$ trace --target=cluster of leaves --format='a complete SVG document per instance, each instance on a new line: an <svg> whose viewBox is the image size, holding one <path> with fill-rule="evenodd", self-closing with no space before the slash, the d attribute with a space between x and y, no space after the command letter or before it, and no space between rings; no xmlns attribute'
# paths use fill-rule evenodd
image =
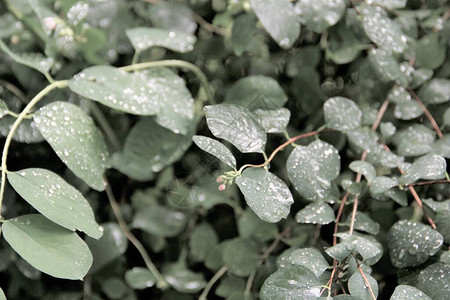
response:
<svg viewBox="0 0 450 300"><path fill-rule="evenodd" d="M181 299L222 297L228 299L442 299L450 296L450 185L446 160L450 158L450 109L449 10L444 1L394 0L188 0L184 1L6 0L0 1L0 133L5 136L1 164L0 215L0 298L87 299Z"/></svg>

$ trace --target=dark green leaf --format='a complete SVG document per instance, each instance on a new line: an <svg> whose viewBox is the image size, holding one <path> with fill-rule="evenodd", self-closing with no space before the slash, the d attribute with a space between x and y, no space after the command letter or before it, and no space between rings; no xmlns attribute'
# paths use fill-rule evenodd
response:
<svg viewBox="0 0 450 300"><path fill-rule="evenodd" d="M335 220L334 210L326 203L322 202L320 203L312 203L308 205L297 213L295 217L296 221L299 223L326 224L329 224Z"/></svg>
<svg viewBox="0 0 450 300"><path fill-rule="evenodd" d="M146 232L157 236L168 237L175 236L183 230L185 225L187 221L187 217L184 213L173 210L164 206L154 205L138 211L135 215L132 224L134 228L140 229Z"/></svg>
<svg viewBox="0 0 450 300"><path fill-rule="evenodd" d="M398 154L404 156L418 156L426 154L431 151L432 147L431 146L435 140L434 133L430 129L423 125L419 124L414 124L403 129L397 132L394 136L392 141L397 148Z"/></svg>
<svg viewBox="0 0 450 300"><path fill-rule="evenodd" d="M195 36L179 31L173 31L164 29L143 27L134 28L126 30L126 33L136 51L141 52L148 49L152 47L163 47L169 49L173 51L182 53L192 51L197 40Z"/></svg>
<svg viewBox="0 0 450 300"><path fill-rule="evenodd" d="M420 179L429 179L427 180L440 179L445 178L446 167L447 167L445 158L438 155L430 154L419 158L415 160L413 164L407 169L405 171L398 180L399 184L405 185L410 184Z"/></svg>
<svg viewBox="0 0 450 300"><path fill-rule="evenodd" d="M275 224L264 221L260 218L250 209L246 209L239 218L238 223L238 228L240 237L245 238L254 238L258 240L263 242L271 240L277 237L279 233L277 225Z"/></svg>
<svg viewBox="0 0 450 300"><path fill-rule="evenodd" d="M398 183L397 179L389 177L383 176L379 176L374 179L370 187L370 192L374 194L380 194L385 192L391 188L396 186L399 184Z"/></svg>
<svg viewBox="0 0 450 300"><path fill-rule="evenodd" d="M417 278L417 282L416 287L425 293L433 300L439 300L447 298L450 293L450 286L448 280L450 277L450 266L440 263L436 263L422 270Z"/></svg>
<svg viewBox="0 0 450 300"><path fill-rule="evenodd" d="M358 211L356 214L354 224L354 229L366 232L371 234L376 235L378 234L380 229L380 225L376 222L371 219L367 214ZM350 226L351 219L351 215L349 215L345 223L346 225Z"/></svg>
<svg viewBox="0 0 450 300"><path fill-rule="evenodd" d="M325 250L326 253L337 260L342 261L348 257L352 253L359 253L362 257L365 263L369 265L375 264L381 257L383 253L383 247L376 239L371 236L353 233L353 235L349 235L346 233L339 233L338 236L342 239L337 245L329 248Z"/></svg>
<svg viewBox="0 0 450 300"><path fill-rule="evenodd" d="M348 286L349 290L352 295L360 298L366 300L372 300L373 298L367 286L365 281L360 272L356 271L350 278L348 282ZM365 276L375 297L379 296L378 295L378 286L377 282L373 277L366 273Z"/></svg>
<svg viewBox="0 0 450 300"><path fill-rule="evenodd" d="M236 169L236 159L228 148L224 145L218 141L207 137L197 135L192 138L194 142L198 147L212 155L216 157L231 168Z"/></svg>
<svg viewBox="0 0 450 300"><path fill-rule="evenodd" d="M440 41L439 33L433 32L414 42L413 47L416 61L414 62L420 67L434 70L443 64L445 60L446 52L446 48L445 44Z"/></svg>
<svg viewBox="0 0 450 300"><path fill-rule="evenodd" d="M237 276L243 277L248 276L255 270L257 266L257 262L259 258L259 249L253 241L248 239L237 238L230 241L224 246L223 253L223 260L226 266L228 266L231 272Z"/></svg>
<svg viewBox="0 0 450 300"><path fill-rule="evenodd" d="M369 60L373 68L378 75L380 80L386 82L390 82L392 81L399 85L406 87L409 81L406 75L401 70L401 68L397 61L389 52L379 49L373 49L369 51Z"/></svg>
<svg viewBox="0 0 450 300"><path fill-rule="evenodd" d="M323 256L317 249L313 248L304 248L302 249L298 249L294 251L290 254L289 259L290 263L294 265L304 266L314 273L316 277L319 277L324 271L330 267L328 263Z"/></svg>
<svg viewBox="0 0 450 300"><path fill-rule="evenodd" d="M148 269L140 267L135 267L125 272L125 280L126 282L131 288L136 289L145 289L151 287L155 284L156 280L154 276Z"/></svg>
<svg viewBox="0 0 450 300"><path fill-rule="evenodd" d="M391 300L432 300L428 296L418 289L414 287L406 285L400 285L396 287L394 292L390 299Z"/></svg>
<svg viewBox="0 0 450 300"><path fill-rule="evenodd" d="M361 119L362 113L358 106L351 100L343 97L334 97L329 99L324 103L323 108L325 117L325 121L329 127L338 130L345 131L352 130L358 128L361 124Z"/></svg>
<svg viewBox="0 0 450 300"><path fill-rule="evenodd" d="M192 232L189 242L190 251L195 258L195 259L200 261L204 261L211 248L218 244L219 240L217 234L212 226L207 223L203 223L196 226Z"/></svg>
<svg viewBox="0 0 450 300"><path fill-rule="evenodd" d="M123 299L127 293L127 287L125 283L120 279L116 277L111 277L106 279L101 282L101 286L103 293L105 293L108 298L109 299L116 300Z"/></svg>
<svg viewBox="0 0 450 300"><path fill-rule="evenodd" d="M206 283L202 274L193 272L186 267L184 263L180 262L167 265L163 268L163 275L173 288L181 293L185 293L189 294L198 292L205 287Z"/></svg>

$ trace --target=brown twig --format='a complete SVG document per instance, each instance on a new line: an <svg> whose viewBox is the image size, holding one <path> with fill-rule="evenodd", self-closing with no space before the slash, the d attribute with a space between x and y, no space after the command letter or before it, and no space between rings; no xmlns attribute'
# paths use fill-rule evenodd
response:
<svg viewBox="0 0 450 300"><path fill-rule="evenodd" d="M194 12L192 12L191 15L194 21L199 24L202 28L210 32L215 33L222 36L228 36L229 34L229 32L225 29L214 25L208 22L199 15Z"/></svg>
<svg viewBox="0 0 450 300"><path fill-rule="evenodd" d="M261 256L258 265L261 265L269 256L275 249L278 245L281 240L291 232L292 228L291 226L288 226L278 235L272 243Z"/></svg>
<svg viewBox="0 0 450 300"><path fill-rule="evenodd" d="M4 87L12 93L20 100L25 104L28 104L29 101L24 93L18 88L14 85L7 81L0 79L0 85L4 86Z"/></svg>
<svg viewBox="0 0 450 300"><path fill-rule="evenodd" d="M450 184L450 181L445 179L441 180L436 180L421 182L417 182L405 185L402 186L404 187L421 186L437 184L440 184L445 183Z"/></svg>
<svg viewBox="0 0 450 300"><path fill-rule="evenodd" d="M432 115L426 107L422 101L418 96L412 89L408 88L407 90L411 95L418 103L424 113L432 125L439 138L442 139L443 137L443 135L437 123Z"/></svg>
<svg viewBox="0 0 450 300"><path fill-rule="evenodd" d="M365 283L365 284L369 290L371 296L373 300L376 300L376 297L366 276L365 275L359 263L359 262L355 259L358 265L358 269L361 275L362 276Z"/></svg>
<svg viewBox="0 0 450 300"><path fill-rule="evenodd" d="M357 15L361 15L360 11L359 10L355 5L353 1L354 0L350 0L350 3L352 7L355 11Z"/></svg>

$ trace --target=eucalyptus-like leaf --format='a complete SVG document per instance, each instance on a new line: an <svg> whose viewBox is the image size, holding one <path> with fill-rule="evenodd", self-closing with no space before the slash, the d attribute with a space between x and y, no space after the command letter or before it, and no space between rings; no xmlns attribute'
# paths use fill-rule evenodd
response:
<svg viewBox="0 0 450 300"><path fill-rule="evenodd" d="M264 152L264 150L267 138L264 128L259 124L251 112L247 108L235 105L212 105L210 106L205 106L204 110L208 126L214 136L227 140L242 152L246 153L251 152Z"/></svg>
<svg viewBox="0 0 450 300"><path fill-rule="evenodd" d="M29 119L24 119L20 124L17 129L13 136L13 140L21 143L25 143L29 144L34 143L38 143L44 141L44 139L37 128L36 124L33 120ZM16 119L12 116L7 115L0 119L0 125L1 135L6 137L9 133Z"/></svg>
<svg viewBox="0 0 450 300"><path fill-rule="evenodd" d="M413 48L416 60L415 64L423 68L426 68L434 70L441 66L445 62L446 54L446 48L445 44L442 40L443 36L438 32L431 32L413 43Z"/></svg>
<svg viewBox="0 0 450 300"><path fill-rule="evenodd" d="M190 8L184 3L174 2L158 2L151 5L148 10L148 16L154 26L160 28L164 28L170 30L179 31L183 32L187 34L193 34L196 30L198 26L192 18L192 12Z"/></svg>
<svg viewBox="0 0 450 300"><path fill-rule="evenodd" d="M176 290L182 293L192 294L196 293L202 289L206 286L206 282L202 273L195 273L186 267L185 263L181 262L174 263L164 266L162 273L167 282Z"/></svg>
<svg viewBox="0 0 450 300"><path fill-rule="evenodd" d="M179 31L173 31L165 29L144 27L139 27L126 30L126 36L130 39L131 43L137 52L141 52L148 49L152 47L163 47L173 51L183 53L188 52L193 50L195 43L197 39L194 35L189 34Z"/></svg>
<svg viewBox="0 0 450 300"><path fill-rule="evenodd" d="M77 234L71 231L59 226L40 215L25 215L6 221L2 226L2 233L5 239L18 254L34 267L39 270L54 277L66 279L81 280L85 276L92 264L93 260L92 255L87 246Z"/></svg>
<svg viewBox="0 0 450 300"><path fill-rule="evenodd" d="M295 6L295 11L299 16L300 22L313 31L317 33L321 33L329 27L334 25L341 19L345 12L346 4L344 0L303 0L297 2Z"/></svg>
<svg viewBox="0 0 450 300"><path fill-rule="evenodd" d="M156 282L156 279L152 273L146 268L139 267L135 267L131 269L126 271L124 277L126 282L131 288L141 290L139 289L144 289L152 287Z"/></svg>
<svg viewBox="0 0 450 300"><path fill-rule="evenodd" d="M381 257L383 253L383 247L374 237L367 235L363 235L355 233L354 232L352 236L346 233L339 233L338 236L341 240L338 244L325 250L326 253L337 260L342 261L348 257L352 253L357 253L361 255L365 263L369 265L375 264Z"/></svg>
<svg viewBox="0 0 450 300"><path fill-rule="evenodd" d="M375 179L376 175L376 171L372 164L369 163L365 161L357 160L359 161L355 161L351 162L349 166L352 171L362 174L366 178L367 182L371 182Z"/></svg>
<svg viewBox="0 0 450 300"><path fill-rule="evenodd" d="M427 179L429 180L445 178L445 174L447 166L445 158L438 155L431 154L424 156L417 159L414 162L405 172L399 179L399 184L404 184L402 185L410 184L420 179Z"/></svg>
<svg viewBox="0 0 450 300"><path fill-rule="evenodd" d="M377 176L372 182L370 188L370 192L374 194L380 194L385 192L391 188L396 186L398 185L398 181L397 179L385 176Z"/></svg>
<svg viewBox="0 0 450 300"><path fill-rule="evenodd" d="M280 109L272 110L256 109L253 113L258 121L260 123L267 133L281 133L285 132L290 119L291 114L289 110L285 108L278 108Z"/></svg>
<svg viewBox="0 0 450 300"><path fill-rule="evenodd" d="M406 6L407 0L372 0L371 4L376 5L377 5L391 9L399 8L403 8Z"/></svg>
<svg viewBox="0 0 450 300"><path fill-rule="evenodd" d="M183 230L185 225L187 221L187 217L184 213L177 211L171 209L164 206L154 205L155 206L150 206L145 209L139 211L135 214L132 225L135 229L136 228L140 229L146 232L157 236L168 237L172 237L177 235Z"/></svg>
<svg viewBox="0 0 450 300"><path fill-rule="evenodd" d="M70 185L59 176L49 170L36 168L32 168L8 173L8 181L16 191L20 195L31 205L50 220L64 227L73 231L77 229L84 232L90 236L97 239L101 237L103 233L103 228L96 223L93 211L88 202L79 191Z"/></svg>
<svg viewBox="0 0 450 300"><path fill-rule="evenodd" d="M373 235L377 235L378 234L380 229L380 225L376 222L371 219L368 215L362 212L358 211L356 214L354 222L354 229L361 231L363 231ZM352 217L350 214L344 224L348 226L350 226L351 221Z"/></svg>
<svg viewBox="0 0 450 300"><path fill-rule="evenodd" d="M207 223L203 223L196 226L192 232L190 237L189 244L190 251L194 257L198 260L203 261L213 246L214 247L220 241L213 227Z"/></svg>
<svg viewBox="0 0 450 300"><path fill-rule="evenodd" d="M440 263L436 263L429 266L420 272L416 280L416 287L428 295L432 300L438 300L447 298L450 293L450 286L448 280L450 277L450 265Z"/></svg>
<svg viewBox="0 0 450 300"><path fill-rule="evenodd" d="M396 146L398 154L404 156L418 156L426 154L431 151L433 142L435 141L435 137L433 131L427 127L421 124L413 124L415 125L408 126L402 129L395 134L392 140L393 144Z"/></svg>
<svg viewBox="0 0 450 300"><path fill-rule="evenodd" d="M436 78L431 80L422 87L419 92L419 96L425 103L432 104L439 104L448 102L450 99L450 80L443 78Z"/></svg>
<svg viewBox="0 0 450 300"><path fill-rule="evenodd" d="M254 12L266 30L279 46L286 49L290 48L296 41L300 33L300 25L298 21L298 17L295 13L293 4L288 0L251 0L250 2Z"/></svg>
<svg viewBox="0 0 450 300"><path fill-rule="evenodd" d="M356 148L360 154L365 150L368 150L369 153L377 153L378 147L378 134L367 127L361 127L346 133L349 142L351 146Z"/></svg>
<svg viewBox="0 0 450 300"><path fill-rule="evenodd" d="M398 268L412 267L420 265L428 260L429 256L433 256L435 254L441 249L443 242L443 238L441 234L430 227L421 223L414 222L405 220L401 220L394 224L391 228L388 235L388 245L392 264Z"/></svg>
<svg viewBox="0 0 450 300"><path fill-rule="evenodd" d="M262 300L273 300L292 299L315 300L320 296L320 292L322 288L322 284L318 280L312 271L305 267L301 266L292 265L277 271L268 277L265 281L262 287L259 295Z"/></svg>
<svg viewBox="0 0 450 300"><path fill-rule="evenodd" d="M0 100L0 118L5 117L3 116L7 115L8 111L9 111L7 106L6 103L2 100Z"/></svg>
<svg viewBox="0 0 450 300"><path fill-rule="evenodd" d="M233 22L231 37L231 41L234 52L237 56L241 56L245 51L250 51L259 45L255 42L259 39L255 36L256 30L257 18L252 14L240 14Z"/></svg>
<svg viewBox="0 0 450 300"><path fill-rule="evenodd" d="M241 215L238 221L238 226L239 236L243 238L253 238L257 240L262 242L266 242L273 239L277 237L279 233L277 225L273 223L269 223L264 221L260 218L250 209L246 209Z"/></svg>
<svg viewBox="0 0 450 300"><path fill-rule="evenodd" d="M263 168L248 168L243 171L242 176L237 178L236 182L239 188L244 195L247 203L252 210L263 220L272 223L278 222L283 218L287 217L290 211L290 207L294 201L291 193L287 185L279 178Z"/></svg>
<svg viewBox="0 0 450 300"><path fill-rule="evenodd" d="M228 266L231 272L237 276L242 277L249 276L257 268L257 264L259 257L259 250L255 243L252 240L239 238L235 238L227 243L224 247L223 252L223 260L224 264Z"/></svg>
<svg viewBox="0 0 450 300"><path fill-rule="evenodd" d="M329 127L334 129L343 131L352 130L357 128L361 125L361 121L362 113L358 106L351 100L343 97L334 97L329 99L325 102L323 106L325 121Z"/></svg>
<svg viewBox="0 0 450 300"><path fill-rule="evenodd" d="M408 84L408 79L406 75L402 72L400 67L396 59L388 52L384 50L380 49L373 49L369 51L369 60L373 68L379 76L379 79L386 82L390 82L392 81L401 86L406 87Z"/></svg>
<svg viewBox="0 0 450 300"><path fill-rule="evenodd" d="M422 115L423 111L418 102L413 100L410 94L404 87L397 85L393 87L388 96L389 100L390 100L396 104L394 111L395 117L402 120L410 120L418 117Z"/></svg>
<svg viewBox="0 0 450 300"><path fill-rule="evenodd" d="M390 300L431 300L431 298L429 297L424 293L420 290L414 287L407 285L400 285L395 288L394 292L391 297Z"/></svg>
<svg viewBox="0 0 450 300"><path fill-rule="evenodd" d="M322 202L318 203L313 203L309 204L304 208L297 212L295 218L298 223L326 224L328 224L334 221L335 217L333 209L331 208L329 204Z"/></svg>
<svg viewBox="0 0 450 300"><path fill-rule="evenodd" d="M363 18L363 28L368 37L380 48L388 52L401 53L407 48L407 39L397 24L388 17L386 11L380 7L374 7L364 3L359 6L359 10Z"/></svg>
<svg viewBox="0 0 450 300"><path fill-rule="evenodd" d="M58 101L46 105L40 108L33 116L34 121L41 134L54 150L58 156L75 175L84 181L92 188L101 191L105 189L105 184L102 178L104 172L110 166L109 161L109 154L102 135L95 125L91 117L77 106L73 104Z"/></svg>
<svg viewBox="0 0 450 300"><path fill-rule="evenodd" d="M366 282L359 271L357 271L349 278L348 285L349 291L352 295L360 298L366 300L372 300L373 298L370 292L368 287L366 286ZM375 297L378 297L378 286L377 282L373 277L366 273L365 276Z"/></svg>
<svg viewBox="0 0 450 300"><path fill-rule="evenodd" d="M432 70L424 68L418 68L417 70L416 68L412 75L412 79L410 83L410 87L414 89L421 86L421 85L427 81L432 77L434 73Z"/></svg>
<svg viewBox="0 0 450 300"><path fill-rule="evenodd" d="M381 122L379 126L381 134L383 140L388 140L395 134L396 130L396 128L394 124L390 122Z"/></svg>
<svg viewBox="0 0 450 300"><path fill-rule="evenodd" d="M224 145L218 141L204 136L197 135L192 138L194 142L198 147L212 155L216 157L231 168L236 169L236 159L228 148Z"/></svg>
<svg viewBox="0 0 450 300"><path fill-rule="evenodd" d="M297 146L291 153L286 163L289 178L298 192L304 197L309 200L315 200L324 199L331 194L331 180L335 179L339 174L340 170L340 157L337 150L331 145L318 139L307 146Z"/></svg>
<svg viewBox="0 0 450 300"><path fill-rule="evenodd" d="M303 249L298 249L294 251L290 254L289 259L290 263L294 265L304 266L310 270L314 273L316 277L319 277L324 271L330 267L328 263L320 252L320 251L314 248L301 248Z"/></svg>
<svg viewBox="0 0 450 300"><path fill-rule="evenodd" d="M442 156L448 159L450 159L450 135L448 134L446 135L444 135L443 138L436 140L432 145L432 149L430 152L430 153Z"/></svg>

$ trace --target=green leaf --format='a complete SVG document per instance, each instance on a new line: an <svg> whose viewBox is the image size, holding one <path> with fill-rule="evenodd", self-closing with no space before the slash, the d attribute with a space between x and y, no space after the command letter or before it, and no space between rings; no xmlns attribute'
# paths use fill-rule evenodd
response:
<svg viewBox="0 0 450 300"><path fill-rule="evenodd" d="M437 230L443 235L444 241L446 244L450 244L450 210L442 210L437 213L435 217L435 223L437 227Z"/></svg>
<svg viewBox="0 0 450 300"><path fill-rule="evenodd" d="M6 221L2 226L2 233L5 239L18 254L30 264L37 269L54 277L74 280L81 279L85 276L92 264L93 259L88 247L77 234L59 226L40 215L25 215Z"/></svg>
<svg viewBox="0 0 450 300"><path fill-rule="evenodd" d="M79 191L70 185L59 176L52 172L45 169L32 168L8 173L8 181L20 196L21 196L32 206L50 220L64 227L73 231L77 229L84 232L90 236L97 239L101 237L103 233L103 228L96 223L93 211L88 202Z"/></svg>
<svg viewBox="0 0 450 300"><path fill-rule="evenodd" d="M179 262L164 266L162 273L166 280L173 288L181 293L191 294L196 293L201 290L206 286L206 282L202 273L195 273L188 269L183 262Z"/></svg>
<svg viewBox="0 0 450 300"><path fill-rule="evenodd" d="M342 261L348 257L352 253L359 253L362 257L365 263L369 265L375 264L381 257L383 253L383 247L376 239L371 236L364 235L353 233L353 235L349 235L346 233L339 233L337 236L341 238L341 241L335 246L329 248L325 250L326 253L337 260Z"/></svg>
<svg viewBox="0 0 450 300"><path fill-rule="evenodd" d="M345 26L344 24L338 24L330 29L329 34L328 42L328 46L326 49L326 57L330 58L334 62L337 64L346 64L352 62L360 53L362 49L361 43L350 28Z"/></svg>
<svg viewBox="0 0 450 300"><path fill-rule="evenodd" d="M241 215L238 221L239 236L243 238L254 238L259 241L264 242L271 240L277 237L279 233L278 228L276 224L270 223L264 221L255 214L252 210L248 208Z"/></svg>
<svg viewBox="0 0 450 300"><path fill-rule="evenodd" d="M245 289L246 282L243 279L229 276L227 276L221 280L215 291L216 295L225 298L231 295L237 291L241 293L243 293Z"/></svg>
<svg viewBox="0 0 450 300"><path fill-rule="evenodd" d="M415 70L412 75L412 79L410 83L410 87L414 89L421 86L424 82L428 81L433 75L433 71L428 69L422 69L418 68L420 69L415 69Z"/></svg>
<svg viewBox="0 0 450 300"><path fill-rule="evenodd" d="M287 49L293 46L300 33L300 25L298 21L298 17L295 13L293 4L288 0L251 0L250 2L253 9L259 20L270 35L277 43L281 47Z"/></svg>
<svg viewBox="0 0 450 300"><path fill-rule="evenodd" d="M208 126L214 136L227 140L242 152L246 153L251 152L264 152L264 150L267 138L264 128L260 125L248 109L237 105L214 105L210 106L205 106L204 110Z"/></svg>
<svg viewBox="0 0 450 300"><path fill-rule="evenodd" d="M445 43L440 41L440 34L436 32L433 32L414 42L413 47L416 59L415 64L420 67L434 70L443 64L445 60L446 54L446 48Z"/></svg>
<svg viewBox="0 0 450 300"><path fill-rule="evenodd" d="M13 136L13 140L21 143L25 143L29 144L34 143L38 143L44 141L44 139L36 127L36 123L32 120L28 119L23 119ZM4 116L0 121L1 134L6 137L10 131L14 122L15 122L16 118L9 116Z"/></svg>
<svg viewBox="0 0 450 300"><path fill-rule="evenodd" d="M7 300L7 299L2 289L0 287L0 300Z"/></svg>
<svg viewBox="0 0 450 300"><path fill-rule="evenodd" d="M368 37L381 49L389 53L393 52L396 53L401 53L407 48L407 37L402 32L399 26L387 16L387 14L381 7L374 7L364 3L359 6L359 10L364 19L362 21L364 30Z"/></svg>
<svg viewBox="0 0 450 300"><path fill-rule="evenodd" d="M156 279L152 273L146 268L139 267L135 267L125 272L125 280L126 282L131 288L139 290L144 289L151 287L156 283Z"/></svg>
<svg viewBox="0 0 450 300"><path fill-rule="evenodd" d="M234 52L237 56L241 56L244 52L252 50L253 43L252 42L255 38L256 26L257 20L254 15L250 14L242 14L234 20L232 29L231 38L232 45Z"/></svg>
<svg viewBox="0 0 450 300"><path fill-rule="evenodd" d="M450 80L442 78L436 78L431 80L421 88L419 92L419 96L424 103L433 104L439 104L448 102L450 99Z"/></svg>
<svg viewBox="0 0 450 300"><path fill-rule="evenodd" d="M260 299L265 300L300 299L307 300L315 300L319 297L322 286L312 271L305 267L292 265L279 270L268 277L265 281L260 292Z"/></svg>
<svg viewBox="0 0 450 300"><path fill-rule="evenodd" d="M280 109L272 110L256 109L253 113L258 121L260 123L267 133L281 133L285 132L290 119L291 114L289 110L285 108L278 108Z"/></svg>
<svg viewBox="0 0 450 300"><path fill-rule="evenodd" d="M154 205L138 211L135 215L133 220L132 227L140 229L155 236L168 237L172 237L178 235L184 228L187 221L187 217L184 213L173 210L164 206Z"/></svg>
<svg viewBox="0 0 450 300"><path fill-rule="evenodd" d="M444 124L446 127L450 127L450 107L448 108L447 108L444 114L443 120L444 118Z"/></svg>
<svg viewBox="0 0 450 300"><path fill-rule="evenodd" d="M377 235L378 234L380 229L380 225L376 222L371 219L368 215L362 212L358 211L356 214L354 224L354 229L361 231L363 231L373 235ZM350 226L351 221L352 217L350 214L344 224L348 226Z"/></svg>
<svg viewBox="0 0 450 300"><path fill-rule="evenodd" d="M395 134L396 130L396 128L394 124L390 122L381 122L379 126L380 128L380 132L383 140L388 140Z"/></svg>
<svg viewBox="0 0 450 300"><path fill-rule="evenodd" d="M239 238L235 238L227 243L224 247L223 252L223 262L229 267L230 271L237 276L242 277L248 276L256 269L259 256L259 249L256 245L252 240Z"/></svg>
<svg viewBox="0 0 450 300"><path fill-rule="evenodd" d="M206 258L205 262L204 262L206 267L212 270L216 271L225 264L223 260L223 256L224 250L227 244L228 244L233 240L226 240L217 245L212 247Z"/></svg>
<svg viewBox="0 0 450 300"><path fill-rule="evenodd" d="M400 285L395 288L395 289L393 294L390 299L391 300L430 300L432 299L418 289L414 287L407 285Z"/></svg>
<svg viewBox="0 0 450 300"><path fill-rule="evenodd" d="M204 261L211 248L218 244L219 240L216 232L212 226L207 223L203 223L196 226L192 232L190 237L189 244L190 251L195 258L200 261Z"/></svg>
<svg viewBox="0 0 450 300"><path fill-rule="evenodd" d="M267 222L274 223L278 222L283 218L287 218L290 211L290 207L294 201L291 193L287 185L279 178L273 174L262 168L248 168L243 171L242 176L237 178L236 182L239 188L244 195L247 203L252 210L263 220Z"/></svg>
<svg viewBox="0 0 450 300"><path fill-rule="evenodd" d="M176 133L186 134L190 125L194 119L194 102L190 93L186 87L183 79L170 70L165 68L156 68L130 74L122 70L109 66L95 66L85 69L74 76L69 82L69 88L74 92L84 97L98 102L114 109L137 115L157 115L156 122Z"/></svg>
<svg viewBox="0 0 450 300"><path fill-rule="evenodd" d="M344 14L346 8L346 4L344 0L336 0L332 1L326 0L303 0L296 3L295 8L296 13L299 14L300 22L316 33L321 33L329 27L334 25L341 19Z"/></svg>
<svg viewBox="0 0 450 300"><path fill-rule="evenodd" d="M328 263L323 256L317 249L313 248L304 248L302 249L298 249L294 251L290 254L289 259L290 263L294 265L304 266L314 273L315 276L318 277L327 269L330 267Z"/></svg>
<svg viewBox="0 0 450 300"><path fill-rule="evenodd" d="M371 3L373 5L377 5L391 9L399 8L403 8L406 6L407 0L372 0Z"/></svg>
<svg viewBox="0 0 450 300"><path fill-rule="evenodd" d="M328 127L338 130L343 131L352 130L357 128L361 125L361 121L362 113L358 106L351 100L343 97L335 97L327 99L323 106L325 121Z"/></svg>
<svg viewBox="0 0 450 300"><path fill-rule="evenodd" d="M229 104L235 104L246 107L250 110L253 111L257 109L274 110L284 106L288 99L288 97L277 81L270 77L258 75L254 75L245 77L235 82L227 92L225 98L225 102Z"/></svg>
<svg viewBox="0 0 450 300"><path fill-rule="evenodd" d="M417 101L412 100L410 93L403 87L399 86L394 86L388 96L388 98L396 104L394 111L394 114L397 119L406 120L410 120L418 117L422 115L423 111Z"/></svg>
<svg viewBox="0 0 450 300"><path fill-rule="evenodd" d="M0 100L0 118L1 118L8 114L8 108L6 104L3 100Z"/></svg>
<svg viewBox="0 0 450 300"><path fill-rule="evenodd" d="M46 57L39 53L15 53L12 51L0 40L0 49L6 53L16 62L23 65L27 66L40 72L43 74L48 74L50 70L54 63L54 59L50 57Z"/></svg>
<svg viewBox="0 0 450 300"><path fill-rule="evenodd" d="M388 52L384 50L380 49L371 49L369 53L368 57L372 67L377 74L379 75L379 79L384 82L390 82L392 81L399 85L406 87L409 81L406 75L401 70L400 66L395 58Z"/></svg>
<svg viewBox="0 0 450 300"><path fill-rule="evenodd" d="M378 134L367 127L361 127L346 133L351 146L357 147L358 153L362 153L364 150L368 150L369 153L377 153L378 147Z"/></svg>
<svg viewBox="0 0 450 300"><path fill-rule="evenodd" d="M369 163L365 161L357 160L359 161L355 161L351 162L349 166L351 170L355 172L355 173L359 173L363 175L369 183L373 181L375 179L376 175L376 171L372 164Z"/></svg>
<svg viewBox="0 0 450 300"><path fill-rule="evenodd" d="M432 299L435 300L439 300L444 299L450 295L450 286L448 283L448 278L450 278L450 265L445 265L441 263L435 263L422 270L417 278L416 288L417 287Z"/></svg>
<svg viewBox="0 0 450 300"><path fill-rule="evenodd" d="M160 2L155 3L157 4L152 4L148 10L148 16L154 26L159 28L163 28L176 31L184 32L187 34L192 34L197 30L197 25L192 19L192 12L187 6L182 3Z"/></svg>
<svg viewBox="0 0 450 300"><path fill-rule="evenodd" d="M302 209L296 214L295 218L298 223L302 223L323 224L328 224L334 221L335 217L333 209L326 203L323 202L319 203L312 203L308 205Z"/></svg>
<svg viewBox="0 0 450 300"><path fill-rule="evenodd" d="M66 102L57 101L44 106L34 113L33 117L37 127L41 134L54 150L58 156L75 175L84 181L91 187L99 191L103 191L105 186L102 176L105 171L109 166L109 154L105 143L103 137L95 125L91 117L77 106Z"/></svg>
<svg viewBox="0 0 450 300"><path fill-rule="evenodd" d="M194 35L189 34L179 31L173 31L164 29L143 27L139 27L135 28L126 30L126 36L130 39L131 43L135 49L138 53L148 49L152 47L163 47L173 51L183 53L188 52L193 50L195 43L197 39Z"/></svg>
<svg viewBox="0 0 450 300"><path fill-rule="evenodd" d="M198 147L212 155L216 157L231 168L236 169L236 159L228 148L224 145L218 141L204 136L197 135L192 138L194 142Z"/></svg>
<svg viewBox="0 0 450 300"><path fill-rule="evenodd" d="M406 172L400 176L399 180L399 184L405 185L410 184L420 179L425 179L429 180L440 179L445 178L446 167L447 167L445 158L442 157L442 156L430 154L416 159L414 162L409 168L404 171Z"/></svg>
<svg viewBox="0 0 450 300"><path fill-rule="evenodd" d="M392 264L398 268L412 267L420 265L429 259L427 258L437 253L440 249L443 243L443 238L441 234L430 227L423 224L405 220L401 220L394 224L391 228L388 235L388 245Z"/></svg>
<svg viewBox="0 0 450 300"><path fill-rule="evenodd" d="M364 279L359 271L356 271L350 278L348 282L348 287L349 291L352 295L360 298L366 300L372 300L373 298L366 284ZM373 277L368 274L365 274L365 275L370 286L376 298L378 295L378 286L377 282Z"/></svg>
<svg viewBox="0 0 450 300"><path fill-rule="evenodd" d="M289 157L286 164L289 178L300 195L309 200L317 200L324 199L331 194L331 180L335 179L340 174L340 157L337 150L331 145L318 139L307 146L298 146L294 148Z"/></svg>
<svg viewBox="0 0 450 300"><path fill-rule="evenodd" d="M383 176L377 176L372 182L370 188L370 192L374 194L380 194L385 192L391 188L397 186L398 184L398 180L394 178Z"/></svg>
<svg viewBox="0 0 450 300"><path fill-rule="evenodd" d="M419 124L413 124L413 125L405 127L399 131L395 134L392 140L393 144L396 146L398 154L404 156L418 156L426 154L431 151L433 142L435 141L434 133L430 129L423 125Z"/></svg>
<svg viewBox="0 0 450 300"><path fill-rule="evenodd" d="M432 150L429 152L431 153L442 156L448 159L450 159L450 135L448 134L446 135L444 135L443 138L439 139L432 144Z"/></svg>
<svg viewBox="0 0 450 300"><path fill-rule="evenodd" d="M128 245L128 240L121 229L117 223L106 223L101 225L104 229L103 236L99 240L87 237L85 241L92 253L93 257L93 263L91 269L89 270L89 274L94 274L101 269L123 255L127 249Z"/></svg>

